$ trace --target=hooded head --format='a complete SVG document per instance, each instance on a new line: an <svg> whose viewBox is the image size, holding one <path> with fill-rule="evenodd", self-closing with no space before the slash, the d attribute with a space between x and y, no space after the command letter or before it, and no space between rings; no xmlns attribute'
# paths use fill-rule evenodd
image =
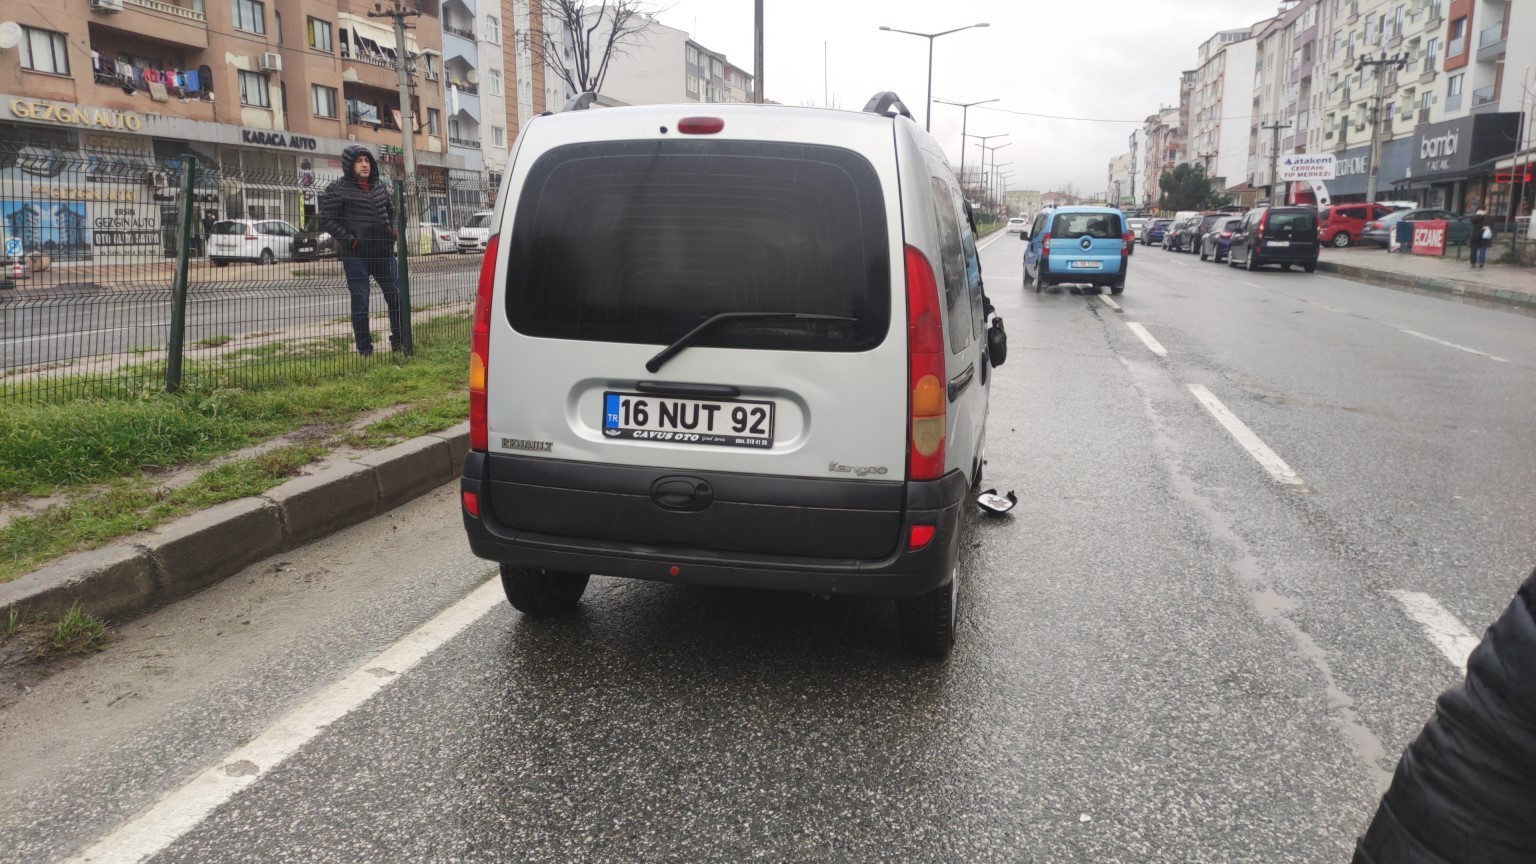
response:
<svg viewBox="0 0 1536 864"><path fill-rule="evenodd" d="M379 178L378 166L371 152L363 145L353 144L346 147L341 155L343 178L356 180L355 165L359 159L366 160L369 166L369 182L378 182Z"/></svg>

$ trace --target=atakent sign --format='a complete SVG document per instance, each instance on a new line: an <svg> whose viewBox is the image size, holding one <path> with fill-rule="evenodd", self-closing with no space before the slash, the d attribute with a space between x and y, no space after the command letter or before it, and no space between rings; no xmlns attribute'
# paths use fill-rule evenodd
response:
<svg viewBox="0 0 1536 864"><path fill-rule="evenodd" d="M1302 154L1279 157L1278 165L1278 179L1283 182L1300 182L1316 180L1330 180L1336 178L1336 156L1331 154Z"/></svg>

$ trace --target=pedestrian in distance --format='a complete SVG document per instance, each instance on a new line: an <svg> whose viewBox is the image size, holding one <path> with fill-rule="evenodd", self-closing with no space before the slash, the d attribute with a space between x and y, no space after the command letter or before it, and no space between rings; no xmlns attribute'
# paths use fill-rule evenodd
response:
<svg viewBox="0 0 1536 864"><path fill-rule="evenodd" d="M1471 268L1480 269L1484 268L1488 249L1492 244L1492 230L1488 223L1486 210L1480 207L1471 219L1470 256Z"/></svg>
<svg viewBox="0 0 1536 864"><path fill-rule="evenodd" d="M1401 757L1392 780L1365 835L1358 841L1352 864L1528 864L1536 860L1536 573L1532 573L1468 658L1465 680L1440 695L1433 715Z"/></svg>
<svg viewBox="0 0 1536 864"><path fill-rule="evenodd" d="M202 220L202 242L203 254L206 256L211 246L211 238L213 229L216 223L214 211L210 210L205 210Z"/></svg>
<svg viewBox="0 0 1536 864"><path fill-rule="evenodd" d="M365 358L373 353L373 342L369 319L371 280L377 282L389 309L391 350L403 350L401 335L401 312L396 273L395 248L395 211L391 188L379 175L377 163L369 150L361 145L349 145L342 152L342 178L329 184L323 193L319 211L321 226L334 239L351 296L351 314L357 351Z"/></svg>

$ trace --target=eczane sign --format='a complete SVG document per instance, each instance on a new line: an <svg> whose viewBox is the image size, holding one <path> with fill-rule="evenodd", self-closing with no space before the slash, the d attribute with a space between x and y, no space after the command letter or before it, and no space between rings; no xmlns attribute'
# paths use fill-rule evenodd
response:
<svg viewBox="0 0 1536 864"><path fill-rule="evenodd" d="M1444 220L1426 220L1413 223L1413 231L1411 253L1419 255L1443 256L1445 251L1447 228L1448 223Z"/></svg>
<svg viewBox="0 0 1536 864"><path fill-rule="evenodd" d="M1336 156L1332 154L1304 154L1280 157L1278 164L1278 179L1283 182L1290 182L1320 180L1330 180L1336 178Z"/></svg>

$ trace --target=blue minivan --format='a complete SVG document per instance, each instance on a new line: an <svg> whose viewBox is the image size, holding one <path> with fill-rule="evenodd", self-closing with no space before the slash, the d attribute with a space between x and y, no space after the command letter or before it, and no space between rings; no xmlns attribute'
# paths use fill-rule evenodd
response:
<svg viewBox="0 0 1536 864"><path fill-rule="evenodd" d="M1084 284L1108 287L1114 295L1123 293L1128 266L1130 240L1123 212L1115 208L1080 206L1070 206L1049 210L1038 215L1026 239L1028 243L1024 255L1024 286L1033 284L1037 293L1047 286L1059 284Z"/></svg>

